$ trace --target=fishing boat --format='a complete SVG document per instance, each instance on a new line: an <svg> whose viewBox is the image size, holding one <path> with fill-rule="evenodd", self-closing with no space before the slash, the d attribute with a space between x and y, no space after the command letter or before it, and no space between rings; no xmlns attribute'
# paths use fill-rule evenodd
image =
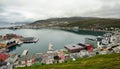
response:
<svg viewBox="0 0 120 69"><path fill-rule="evenodd" d="M28 50L24 50L22 54L20 55L23 56L24 56L28 54Z"/></svg>
<svg viewBox="0 0 120 69"><path fill-rule="evenodd" d="M0 47L5 48L9 48L17 45L16 41L14 40L1 40L0 43Z"/></svg>

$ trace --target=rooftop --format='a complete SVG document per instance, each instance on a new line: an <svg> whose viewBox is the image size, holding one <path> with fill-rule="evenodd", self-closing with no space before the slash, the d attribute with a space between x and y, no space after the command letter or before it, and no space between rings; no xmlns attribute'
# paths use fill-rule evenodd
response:
<svg viewBox="0 0 120 69"><path fill-rule="evenodd" d="M79 45L73 44L71 45L66 45L65 47L71 50L74 49L84 48L84 47Z"/></svg>
<svg viewBox="0 0 120 69"><path fill-rule="evenodd" d="M33 59L38 58L39 57L40 59L42 55L40 54L34 54L32 55L28 55L20 57L19 60L23 61Z"/></svg>

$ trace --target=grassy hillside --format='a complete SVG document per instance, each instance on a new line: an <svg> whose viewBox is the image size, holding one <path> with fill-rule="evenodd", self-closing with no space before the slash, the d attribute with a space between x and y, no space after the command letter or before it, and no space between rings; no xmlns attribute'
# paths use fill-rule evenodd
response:
<svg viewBox="0 0 120 69"><path fill-rule="evenodd" d="M90 19L88 20L82 20L70 23L71 24L61 25L62 26L66 27L70 27L79 26L81 28L93 28L97 29L102 28L108 28L113 27L120 28L120 19Z"/></svg>
<svg viewBox="0 0 120 69"><path fill-rule="evenodd" d="M120 52L119 54L115 54L103 55L98 55L93 57L87 58L80 58L75 61L72 61L68 60L67 62L63 63L54 64L50 65L38 65L29 67L19 68L15 68L18 69L120 69Z"/></svg>
<svg viewBox="0 0 120 69"><path fill-rule="evenodd" d="M34 25L42 27L76 27L76 26L82 29L84 28L85 29L97 29L95 30L100 29L102 30L103 28L105 31L106 28L109 29L112 27L113 28L120 28L120 19L114 19L110 18L112 19L108 18L99 18L85 17L72 17L68 18L54 18L43 20L39 20L34 22L28 25L33 25L34 27ZM51 24L53 25L50 25Z"/></svg>

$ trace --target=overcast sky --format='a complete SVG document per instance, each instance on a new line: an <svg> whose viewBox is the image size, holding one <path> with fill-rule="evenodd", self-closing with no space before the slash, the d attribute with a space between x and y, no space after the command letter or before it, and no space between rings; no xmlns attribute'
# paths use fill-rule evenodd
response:
<svg viewBox="0 0 120 69"><path fill-rule="evenodd" d="M9 23L14 22L12 23L17 22L32 21L45 19L49 18L58 17L70 17L74 16L91 17L96 17L113 18L120 18L120 0L0 0L0 23L5 22L3 23L11 22Z"/></svg>

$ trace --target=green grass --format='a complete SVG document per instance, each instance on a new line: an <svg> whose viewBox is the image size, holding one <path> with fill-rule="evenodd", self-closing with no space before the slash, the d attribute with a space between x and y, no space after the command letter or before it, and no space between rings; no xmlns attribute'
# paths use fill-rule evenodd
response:
<svg viewBox="0 0 120 69"><path fill-rule="evenodd" d="M88 20L83 20L75 22L69 23L71 24L64 25L62 26L70 27L79 26L81 28L96 28L94 29L101 28L110 28L111 27L120 28L120 19L90 19Z"/></svg>
<svg viewBox="0 0 120 69"><path fill-rule="evenodd" d="M109 69L120 69L120 53L118 54L113 53L115 54L103 55L97 55L93 57L87 58L79 58L75 61L68 60L67 62L54 64L48 65L37 65L29 67L19 68L15 68L18 69L106 69L104 68Z"/></svg>

